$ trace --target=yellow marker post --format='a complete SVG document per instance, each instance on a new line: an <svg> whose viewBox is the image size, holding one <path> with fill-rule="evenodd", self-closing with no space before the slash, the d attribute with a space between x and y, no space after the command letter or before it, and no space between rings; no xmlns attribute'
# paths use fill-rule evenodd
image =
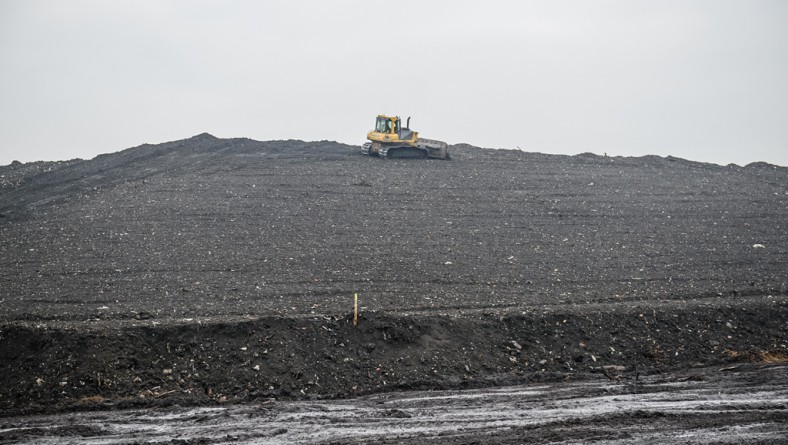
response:
<svg viewBox="0 0 788 445"><path fill-rule="evenodd" d="M358 321L358 294L354 292L354 312L353 325L357 327Z"/></svg>

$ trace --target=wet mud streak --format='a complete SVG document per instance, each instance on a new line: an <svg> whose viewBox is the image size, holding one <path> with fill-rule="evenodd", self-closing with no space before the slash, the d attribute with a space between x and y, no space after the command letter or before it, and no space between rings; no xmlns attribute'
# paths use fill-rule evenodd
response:
<svg viewBox="0 0 788 445"><path fill-rule="evenodd" d="M531 385L460 391L397 392L345 400L282 402L270 400L261 403L205 408L176 408L99 412L1 419L0 440L24 444L70 443L99 444L166 442L211 444L232 442L274 444L322 443L381 444L431 443L438 444L567 444L591 441L608 444L648 443L719 444L754 443L783 443L788 433L788 370L783 366L759 367L747 366L735 371L722 372L717 368L701 368L649 377L636 381L612 383L602 381Z"/></svg>

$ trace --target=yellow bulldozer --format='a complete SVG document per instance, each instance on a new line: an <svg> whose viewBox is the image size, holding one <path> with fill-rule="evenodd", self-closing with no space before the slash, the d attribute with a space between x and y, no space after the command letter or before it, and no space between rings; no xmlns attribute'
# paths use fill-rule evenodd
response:
<svg viewBox="0 0 788 445"><path fill-rule="evenodd" d="M409 129L410 116L406 121L406 125L402 127L402 120L397 116L377 115L375 129L366 134L369 141L362 145L362 153L383 158L408 158L423 159L427 158L449 160L448 144L442 141L420 138L418 132Z"/></svg>

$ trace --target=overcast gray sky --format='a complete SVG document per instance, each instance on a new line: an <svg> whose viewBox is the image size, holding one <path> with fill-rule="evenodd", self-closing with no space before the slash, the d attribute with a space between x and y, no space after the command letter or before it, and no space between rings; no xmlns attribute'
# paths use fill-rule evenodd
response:
<svg viewBox="0 0 788 445"><path fill-rule="evenodd" d="M412 116L411 126L426 137L487 147L570 154L589 152L629 156L652 154L725 164L764 161L788 166L788 0L524 1L473 0L324 1L0 0L0 165L21 161L85 158L146 143L160 143L208 132L220 137L247 137L260 140L280 139L331 140L360 145L378 113Z"/></svg>

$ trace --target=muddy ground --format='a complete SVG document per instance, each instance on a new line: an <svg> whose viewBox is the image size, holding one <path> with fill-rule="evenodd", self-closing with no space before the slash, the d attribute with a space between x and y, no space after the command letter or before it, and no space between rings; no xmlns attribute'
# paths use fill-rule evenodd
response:
<svg viewBox="0 0 788 445"><path fill-rule="evenodd" d="M461 389L539 382L615 382L700 366L737 366L747 363L782 363L788 356L788 204L788 169L762 163L724 166L657 157L560 156L453 145L451 161L382 160L359 155L359 148L330 142L218 140L207 134L181 141L143 146L89 160L0 166L0 411L6 416L80 410L216 405L274 400L344 398L400 390ZM358 327L352 325L353 293L359 294L361 311Z"/></svg>
<svg viewBox="0 0 788 445"><path fill-rule="evenodd" d="M720 368L699 368L620 382L592 381L523 385L474 390L393 392L344 400L290 401L265 400L258 403L217 407L175 407L20 417L0 421L0 443L12 441L22 444L63 444L76 443L98 445L142 443L208 444L229 443L306 444L318 443L381 444L423 443L464 444L494 443L505 444L579 443L614 444L696 443L701 444L755 444L784 443L788 435L788 370L785 366L742 366Z"/></svg>

